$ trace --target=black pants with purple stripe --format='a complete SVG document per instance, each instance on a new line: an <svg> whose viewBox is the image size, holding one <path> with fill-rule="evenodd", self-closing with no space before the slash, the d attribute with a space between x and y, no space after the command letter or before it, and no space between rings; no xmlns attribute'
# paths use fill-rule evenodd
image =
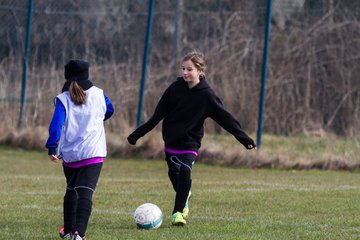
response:
<svg viewBox="0 0 360 240"><path fill-rule="evenodd" d="M175 202L174 206L173 213L182 212L185 206L186 202L191 186L192 181L191 176L192 167L196 160L197 156L193 154L174 154L166 152L166 159L168 167L168 175L174 189L176 193Z"/></svg>
<svg viewBox="0 0 360 240"><path fill-rule="evenodd" d="M85 166L78 168L72 168L63 166L63 170L66 178L67 186L63 204L64 224L64 230L65 234L76 231L77 231L82 238L85 234L87 227L89 218L91 214L92 208L92 197L96 187L100 174L102 166L102 163L98 163Z"/></svg>

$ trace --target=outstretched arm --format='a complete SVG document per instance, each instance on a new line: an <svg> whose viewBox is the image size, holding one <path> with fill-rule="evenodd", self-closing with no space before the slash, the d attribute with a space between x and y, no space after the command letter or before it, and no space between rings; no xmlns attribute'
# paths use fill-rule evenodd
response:
<svg viewBox="0 0 360 240"><path fill-rule="evenodd" d="M145 123L137 128L134 132L129 135L127 139L130 144L135 145L138 139L142 137L154 128L165 116L168 110L167 103L168 105L168 99L167 101L168 95L169 95L168 90L166 90L156 107L154 112L151 118Z"/></svg>
<svg viewBox="0 0 360 240"><path fill-rule="evenodd" d="M241 143L242 143L245 148L250 149L256 148L256 144L255 143L245 132L242 128L239 122L227 111L225 109L220 99L214 94L212 98L211 97L211 102L210 117L216 122L223 128L230 133Z"/></svg>

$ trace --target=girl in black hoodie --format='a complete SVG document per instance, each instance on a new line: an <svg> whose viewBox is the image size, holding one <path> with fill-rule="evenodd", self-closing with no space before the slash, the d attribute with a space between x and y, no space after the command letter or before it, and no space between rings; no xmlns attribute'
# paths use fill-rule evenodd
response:
<svg viewBox="0 0 360 240"><path fill-rule="evenodd" d="M246 149L254 149L256 145L252 139L243 131L240 124L229 112L225 110L221 101L208 84L205 78L205 62L203 54L198 52L189 52L182 60L182 77L180 77L166 89L159 102L152 117L145 123L139 127L127 137L129 144L135 145L138 139L150 131L163 119L163 124L162 133L165 146L165 153L168 166L168 175L176 194L175 203L173 211L172 225L186 225L186 218L189 212L188 201L191 194L191 174L192 166L198 157L198 153L204 133L203 125L206 118L210 117L222 127L236 138Z"/></svg>

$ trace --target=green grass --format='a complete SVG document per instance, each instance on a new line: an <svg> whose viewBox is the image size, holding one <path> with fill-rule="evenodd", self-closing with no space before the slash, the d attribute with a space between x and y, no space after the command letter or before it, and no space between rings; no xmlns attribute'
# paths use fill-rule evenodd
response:
<svg viewBox="0 0 360 240"><path fill-rule="evenodd" d="M277 165L285 168L297 164L310 165L314 163L325 162L333 162L335 161L350 165L354 164L358 165L360 162L359 158L360 150L360 135L349 138L343 138L330 134L322 137L314 136L297 135L295 136L277 136L265 134L262 139L261 154L265 160L279 159L283 162ZM206 149L216 152L224 152L232 154L240 153L240 155L253 154L255 153L253 151L247 152L230 134L224 134L220 135L206 135L203 142L202 150Z"/></svg>
<svg viewBox="0 0 360 240"><path fill-rule="evenodd" d="M341 159L350 163L358 163L359 161L358 155L360 152L360 136L349 138L344 138L337 136L328 134L326 137L320 137L300 135L288 137L275 136L271 135L265 135L263 145L269 155L286 155L289 159L311 161L332 157L333 158Z"/></svg>
<svg viewBox="0 0 360 240"><path fill-rule="evenodd" d="M231 169L201 164L194 165L193 178L192 197L190 201L190 213L187 227L173 227L170 223L170 213L173 207L174 193L167 177L166 163L161 160L127 160L110 158L106 160L94 198L93 212L89 223L87 235L89 240L116 239L197 239L251 239L255 240L322 239L360 239L360 197L360 174L341 171L293 171L261 169L256 170L246 169ZM51 163L46 156L46 152L28 151L5 147L0 147L0 239L58 239L58 227L62 222L62 202L65 186L65 182L61 165ZM164 221L161 227L155 231L138 230L133 222L133 213L137 206L146 202L156 203L163 211Z"/></svg>

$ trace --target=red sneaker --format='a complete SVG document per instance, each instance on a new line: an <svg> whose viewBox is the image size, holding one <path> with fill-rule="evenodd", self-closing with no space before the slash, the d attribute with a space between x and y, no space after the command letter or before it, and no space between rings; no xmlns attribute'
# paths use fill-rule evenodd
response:
<svg viewBox="0 0 360 240"><path fill-rule="evenodd" d="M61 226L60 226L59 230L59 234L60 238L64 238L65 234L64 229L64 225L63 225Z"/></svg>

